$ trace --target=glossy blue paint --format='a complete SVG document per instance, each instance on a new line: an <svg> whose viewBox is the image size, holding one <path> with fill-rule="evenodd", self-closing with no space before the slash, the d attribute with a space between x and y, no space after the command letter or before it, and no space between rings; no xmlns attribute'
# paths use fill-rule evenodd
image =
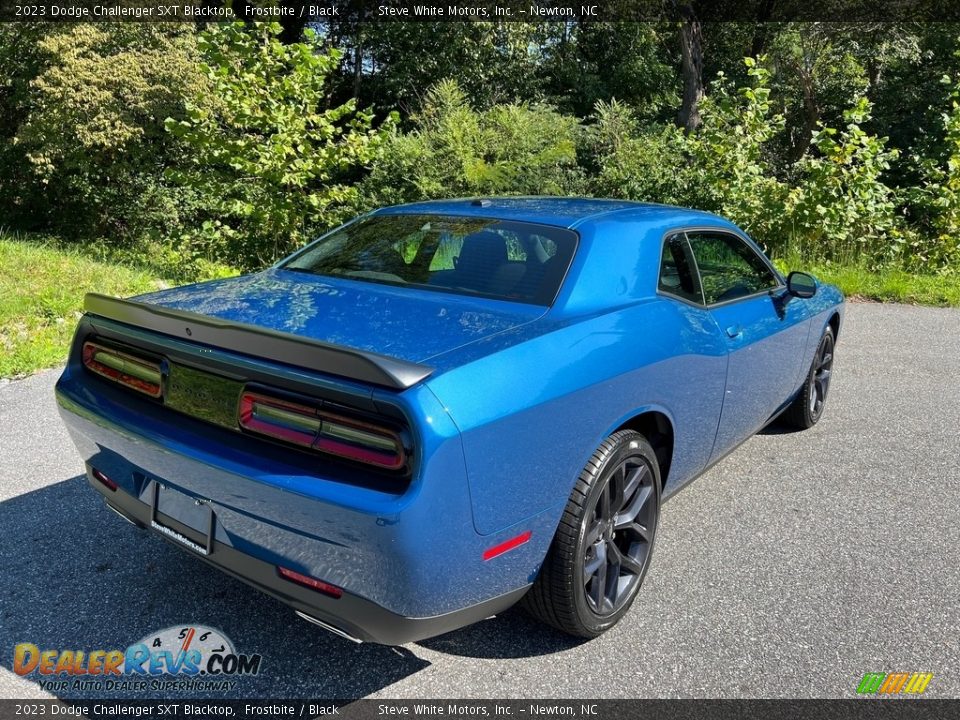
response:
<svg viewBox="0 0 960 720"><path fill-rule="evenodd" d="M674 448L663 494L672 494L763 425L797 394L826 323L843 313L843 295L826 284L809 300L787 297L783 289L707 309L657 292L662 240L669 233L691 227L719 229L743 235L732 223L708 213L625 201L537 197L427 202L378 210L379 214L406 213L488 217L573 228L579 235L578 248L555 303L547 307L290 272L276 267L253 275L141 295L142 301L428 364L435 370L425 381L399 393L323 373L193 344L186 340L88 318L81 321L69 363L56 387L62 415L85 462L104 470L130 495L146 501L152 478L193 497L210 499L218 514L217 539L259 559L309 573L407 618L450 612L524 586L536 576L579 471L606 436L640 414L656 411L670 420ZM236 379L258 377L285 388L406 419L416 452L409 482L393 490L375 489L359 473L318 456L308 466L301 455L173 412L94 378L81 365L79 347L95 328L198 367L229 368ZM483 550L526 530L534 530L531 541L487 563L481 560Z"/></svg>
<svg viewBox="0 0 960 720"><path fill-rule="evenodd" d="M245 322L357 349L371 351L415 362L423 361L479 339L523 325L543 315L546 308L520 303L500 302L410 288L406 289L341 278L325 278L277 269L270 269L257 274L182 287L141 296L140 300L175 309L189 310L225 320Z"/></svg>

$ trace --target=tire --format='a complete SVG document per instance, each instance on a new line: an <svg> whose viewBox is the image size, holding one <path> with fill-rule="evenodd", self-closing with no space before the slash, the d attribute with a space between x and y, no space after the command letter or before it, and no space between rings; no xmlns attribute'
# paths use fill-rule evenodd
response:
<svg viewBox="0 0 960 720"><path fill-rule="evenodd" d="M806 379L797 396L781 417L784 424L800 429L808 429L814 426L822 417L830 385L835 348L835 337L832 327L828 325L822 336Z"/></svg>
<svg viewBox="0 0 960 720"><path fill-rule="evenodd" d="M620 431L610 436L596 451L580 475L568 501L554 539L536 580L522 602L526 610L536 618L571 635L587 638L597 637L617 623L629 610L641 586L651 558L659 516L661 488L659 468L654 450L642 435L633 431Z"/></svg>

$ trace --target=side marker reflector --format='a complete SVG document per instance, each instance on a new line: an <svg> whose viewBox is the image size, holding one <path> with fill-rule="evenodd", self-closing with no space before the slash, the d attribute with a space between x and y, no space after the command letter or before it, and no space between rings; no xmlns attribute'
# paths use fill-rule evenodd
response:
<svg viewBox="0 0 960 720"><path fill-rule="evenodd" d="M484 551L482 556L484 561L490 560L503 554L529 541L533 532L528 530L521 534L505 541L497 545L491 547Z"/></svg>
<svg viewBox="0 0 960 720"><path fill-rule="evenodd" d="M96 468L92 468L91 474L98 481L112 491L116 491L118 488L117 484Z"/></svg>
<svg viewBox="0 0 960 720"><path fill-rule="evenodd" d="M336 599L340 598L344 591L338 587L317 579L277 565L277 570L280 577L320 592Z"/></svg>

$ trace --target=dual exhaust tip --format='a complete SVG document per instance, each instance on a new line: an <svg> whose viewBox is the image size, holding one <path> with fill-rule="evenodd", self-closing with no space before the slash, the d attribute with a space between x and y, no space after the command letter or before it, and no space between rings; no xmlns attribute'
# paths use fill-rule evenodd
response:
<svg viewBox="0 0 960 720"><path fill-rule="evenodd" d="M340 637L361 645L364 641L356 637L337 627L312 616L301 611L297 610L295 612L297 616L330 632Z"/></svg>

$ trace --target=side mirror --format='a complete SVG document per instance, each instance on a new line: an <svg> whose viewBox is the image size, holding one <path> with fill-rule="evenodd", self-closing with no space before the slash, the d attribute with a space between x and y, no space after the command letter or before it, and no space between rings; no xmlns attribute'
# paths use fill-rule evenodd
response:
<svg viewBox="0 0 960 720"><path fill-rule="evenodd" d="M787 290L790 295L804 299L811 298L816 294L817 288L817 284L815 278L811 275L807 273L798 271L789 272L787 279Z"/></svg>

